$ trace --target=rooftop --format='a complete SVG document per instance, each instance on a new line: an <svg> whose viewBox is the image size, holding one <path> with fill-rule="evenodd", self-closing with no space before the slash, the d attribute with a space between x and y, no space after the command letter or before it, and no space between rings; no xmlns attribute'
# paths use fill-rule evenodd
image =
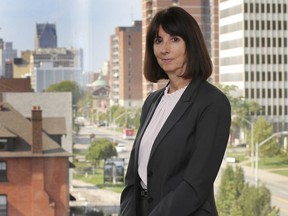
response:
<svg viewBox="0 0 288 216"><path fill-rule="evenodd" d="M8 103L2 103L0 106L0 138L17 138L17 142L14 143L12 150L6 151L1 151L0 158L15 157L68 157L72 155L67 152L43 131L42 131L43 153L39 154L32 153L31 149L32 143L32 123L28 119L23 116ZM43 119L43 130L45 126L51 133L63 134L63 130L62 123L54 126L56 127L53 130L51 124L54 120L54 123L59 122L58 120L48 119L48 121ZM56 131L58 127L61 129L59 133Z"/></svg>

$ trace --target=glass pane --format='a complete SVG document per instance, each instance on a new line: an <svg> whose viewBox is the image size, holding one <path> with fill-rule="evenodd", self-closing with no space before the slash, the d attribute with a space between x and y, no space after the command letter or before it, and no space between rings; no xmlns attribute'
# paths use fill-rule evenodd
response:
<svg viewBox="0 0 288 216"><path fill-rule="evenodd" d="M6 162L0 162L0 170L6 170Z"/></svg>

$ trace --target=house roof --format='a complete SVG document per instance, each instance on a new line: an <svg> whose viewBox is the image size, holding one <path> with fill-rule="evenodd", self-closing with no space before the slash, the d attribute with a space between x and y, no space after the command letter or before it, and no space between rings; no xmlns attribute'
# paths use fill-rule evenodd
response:
<svg viewBox="0 0 288 216"><path fill-rule="evenodd" d="M0 125L0 138L5 137L5 138L14 137L18 137L16 135L12 133L8 130L1 124Z"/></svg>
<svg viewBox="0 0 288 216"><path fill-rule="evenodd" d="M19 142L15 143L15 148L11 151L1 151L0 158L9 157L68 157L72 155L67 152L44 132L42 132L42 136L43 150L42 154L38 154L32 153L31 149L32 143L32 123L28 119L23 116L8 103L2 103L0 107L0 123L1 127L0 134L4 135L6 134L11 136L13 134L18 137Z"/></svg>
<svg viewBox="0 0 288 216"><path fill-rule="evenodd" d="M66 134L66 129L65 118L63 117L44 117L42 121L43 129L48 133L46 134L53 135L61 135Z"/></svg>
<svg viewBox="0 0 288 216"><path fill-rule="evenodd" d="M0 81L0 92L33 92L33 90L31 86L30 79L31 78L15 78L11 79L7 78L1 78Z"/></svg>

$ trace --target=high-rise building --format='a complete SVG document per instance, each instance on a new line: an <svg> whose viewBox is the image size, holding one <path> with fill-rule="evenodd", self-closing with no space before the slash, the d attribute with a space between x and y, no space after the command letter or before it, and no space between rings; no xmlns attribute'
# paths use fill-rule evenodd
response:
<svg viewBox="0 0 288 216"><path fill-rule="evenodd" d="M35 34L34 43L35 49L42 48L57 48L57 39L56 24L51 24L47 23L41 24L36 23L36 27Z"/></svg>
<svg viewBox="0 0 288 216"><path fill-rule="evenodd" d="M142 21L134 21L133 26L127 27L117 27L115 30L115 34L110 37L110 103L112 105L118 105L126 107L130 107L134 106L138 107L142 105L142 54L141 49Z"/></svg>
<svg viewBox="0 0 288 216"><path fill-rule="evenodd" d="M12 63L13 59L17 57L17 50L13 49L13 45L12 42L4 42L3 40L1 41L0 42L0 77L12 78L13 74L12 67Z"/></svg>
<svg viewBox="0 0 288 216"><path fill-rule="evenodd" d="M145 46L146 32L149 24L154 15L160 10L172 6L178 6L183 8L195 18L199 25L202 31L209 52L214 65L213 69L212 82L219 82L219 67L218 52L219 54L218 45L218 0L160 0L142 0L142 15L143 19L142 30L142 49L143 53L142 55L144 58ZM153 84L147 81L143 77L143 99L145 99L150 92L155 90L161 87L167 83L167 81L162 82L162 81L157 84Z"/></svg>
<svg viewBox="0 0 288 216"><path fill-rule="evenodd" d="M219 38L220 42L220 79L222 84L236 85L239 89L238 94L247 100L254 101L262 106L262 112L255 115L262 115L266 117L268 121L273 122L275 131L288 130L288 92L287 77L288 67L287 44L288 35L287 26L287 1L258 0L254 1L244 0L240 1L228 0L221 0L219 5L220 13L220 34Z"/></svg>

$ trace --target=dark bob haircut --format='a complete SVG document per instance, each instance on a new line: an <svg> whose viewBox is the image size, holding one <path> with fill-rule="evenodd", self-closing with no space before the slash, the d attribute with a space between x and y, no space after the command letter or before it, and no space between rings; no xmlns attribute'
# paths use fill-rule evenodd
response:
<svg viewBox="0 0 288 216"><path fill-rule="evenodd" d="M150 24L147 31L146 40L145 54L144 61L144 75L147 80L155 83L162 79L168 79L168 77L164 70L160 67L154 54L153 47L154 43L154 39L158 36L160 25L165 32L173 36L179 36L184 40L186 48L186 70L181 77L191 79L195 78L200 77L206 80L212 73L212 63L201 31L199 26L194 18L187 12L183 9L179 7L170 7L160 11L155 15Z"/></svg>

